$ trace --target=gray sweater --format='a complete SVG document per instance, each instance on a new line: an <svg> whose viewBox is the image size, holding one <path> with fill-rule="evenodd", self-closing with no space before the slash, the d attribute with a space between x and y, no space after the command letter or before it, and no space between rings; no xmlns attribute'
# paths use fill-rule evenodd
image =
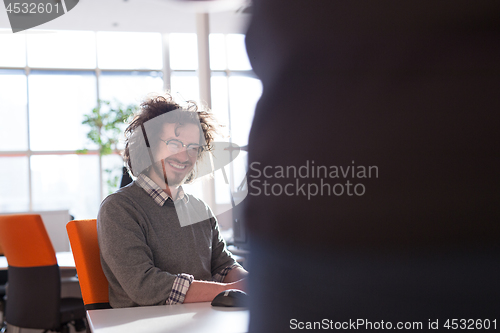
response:
<svg viewBox="0 0 500 333"><path fill-rule="evenodd" d="M183 273L193 275L196 280L212 280L212 277L235 262L221 237L216 219L212 217L201 222L181 227L173 204L169 199L163 206L159 205L135 182L109 196L102 202L97 219L98 237L103 270L109 282L109 298L111 307L127 307L165 304L177 275ZM213 216L208 206L202 201L186 193L188 200L186 204L189 211L194 211Z"/></svg>

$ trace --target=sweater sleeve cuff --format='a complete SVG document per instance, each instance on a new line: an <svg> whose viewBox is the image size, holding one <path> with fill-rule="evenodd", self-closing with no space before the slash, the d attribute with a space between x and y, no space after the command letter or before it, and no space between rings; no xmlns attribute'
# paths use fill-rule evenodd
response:
<svg viewBox="0 0 500 333"><path fill-rule="evenodd" d="M235 263L231 265L226 267L222 270L214 275L213 276L213 281L218 282L223 282L226 276L229 272L231 270L237 267L242 267L237 263Z"/></svg>
<svg viewBox="0 0 500 333"><path fill-rule="evenodd" d="M184 301L187 292L190 286L194 279L194 276L187 274L178 274L173 284L172 289L166 301L166 305L182 304Z"/></svg>

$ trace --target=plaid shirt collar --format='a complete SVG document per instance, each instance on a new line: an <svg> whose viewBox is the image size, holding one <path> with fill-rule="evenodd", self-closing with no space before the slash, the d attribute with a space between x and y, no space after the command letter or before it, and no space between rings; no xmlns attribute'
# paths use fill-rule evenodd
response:
<svg viewBox="0 0 500 333"><path fill-rule="evenodd" d="M171 202L175 201L162 189L152 180L147 176L141 173L136 180L137 184L144 189L159 206L163 206L169 199ZM180 185L177 194L177 200L182 200L187 204L188 199L184 191Z"/></svg>

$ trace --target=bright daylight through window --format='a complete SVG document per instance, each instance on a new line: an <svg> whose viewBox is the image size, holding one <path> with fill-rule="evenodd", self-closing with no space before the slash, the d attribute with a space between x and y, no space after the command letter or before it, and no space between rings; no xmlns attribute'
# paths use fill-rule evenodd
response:
<svg viewBox="0 0 500 333"><path fill-rule="evenodd" d="M0 45L10 52L0 52L0 116L3 120L0 124L0 173L8 176L0 179L0 213L19 212L33 210L52 210L67 209L76 218L95 218L101 199L115 189L107 181L107 177L121 177L122 158L116 154L99 157L97 149L86 137L90 127L82 124L84 115L90 113L99 99L127 105L131 103L138 105L141 99L149 93L170 89L175 99L182 104L189 100L199 101L198 59L196 34L176 33L165 35L154 33L64 31L48 32L34 30L29 34L0 34ZM244 34L210 34L210 49L212 110L226 127L230 141L242 146L246 145L255 106L262 89L261 84L252 71L244 46ZM227 185L220 171L215 173L215 206L225 207L230 205L230 191L235 192L245 176L246 154L242 153L235 161L225 168L231 185ZM191 185L191 192L202 193L202 182ZM77 152L84 148L89 149L85 155ZM168 54L169 62L164 61L163 54Z"/></svg>

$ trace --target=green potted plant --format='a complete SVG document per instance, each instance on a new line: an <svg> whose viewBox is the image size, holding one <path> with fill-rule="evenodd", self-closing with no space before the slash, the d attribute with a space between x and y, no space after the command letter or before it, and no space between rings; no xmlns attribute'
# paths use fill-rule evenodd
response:
<svg viewBox="0 0 500 333"><path fill-rule="evenodd" d="M99 100L97 106L92 109L91 113L84 115L83 125L89 126L89 131L86 136L92 143L96 144L98 148L97 152L99 156L99 166L102 170L102 157L106 155L115 154L121 156L119 146L120 140L123 136L125 124L130 117L138 110L138 106L134 104L125 105L117 101L113 102L103 100ZM104 177L100 174L100 185L105 180L108 194L114 192L118 187L121 176L123 173L121 169L117 172L113 169L103 169ZM90 153L87 148L76 151L77 153L84 154Z"/></svg>

